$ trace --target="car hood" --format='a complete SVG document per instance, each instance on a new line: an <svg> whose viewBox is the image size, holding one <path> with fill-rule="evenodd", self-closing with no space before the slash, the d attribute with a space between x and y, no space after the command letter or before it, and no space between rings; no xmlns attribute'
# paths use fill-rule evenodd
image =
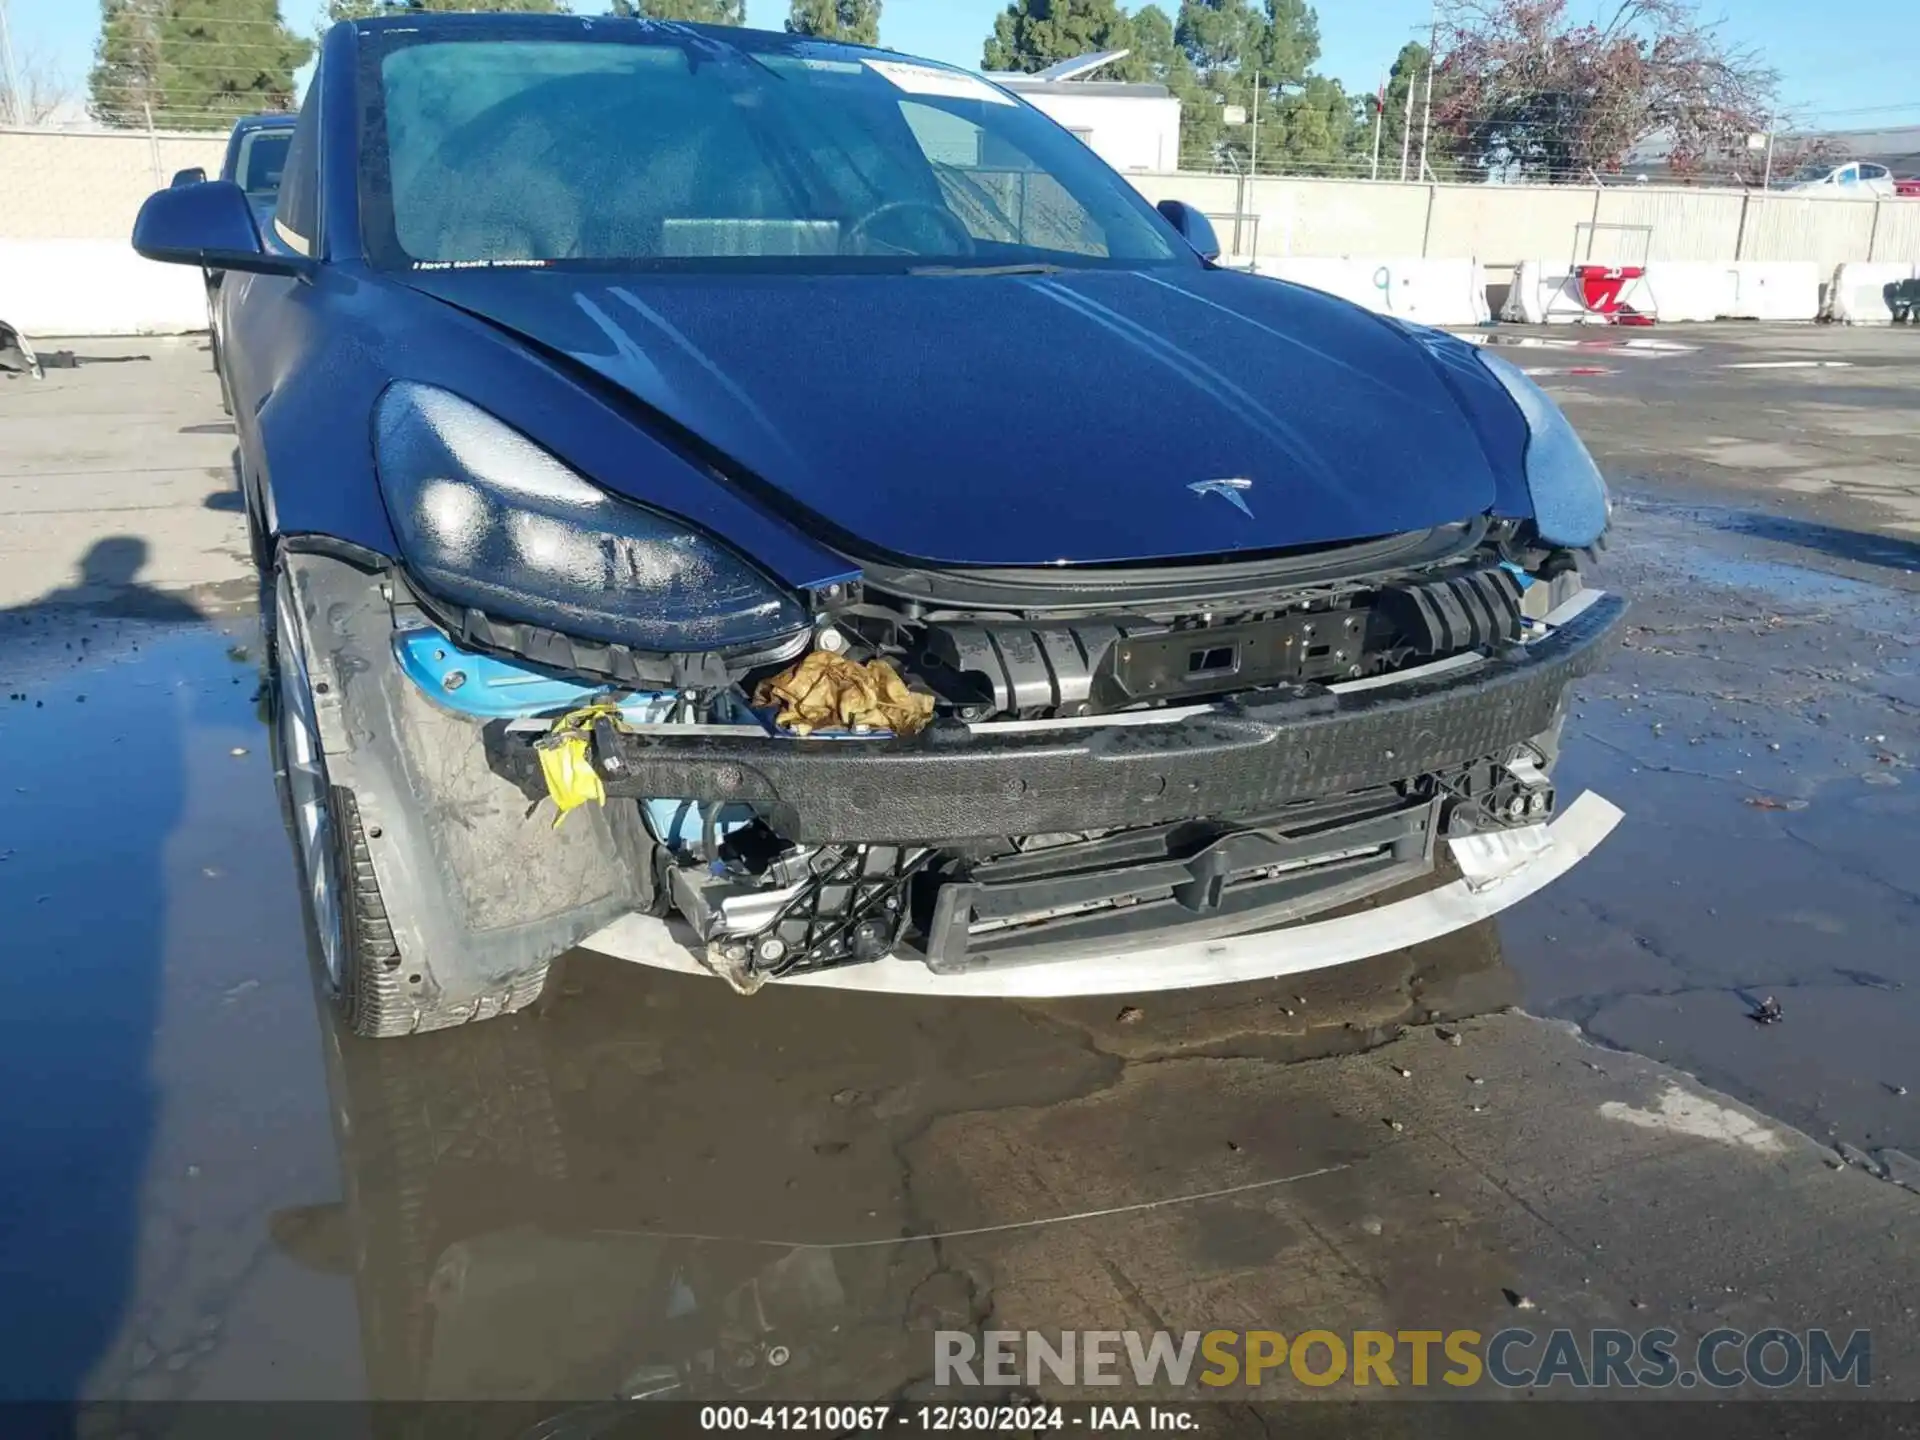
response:
<svg viewBox="0 0 1920 1440"><path fill-rule="evenodd" d="M1003 566L1128 562L1262 552L1412 531L1490 511L1500 487L1480 434L1432 352L1403 329L1317 291L1224 270L1086 271L1039 276L694 277L494 268L411 272L404 282L591 369L713 457L717 468L816 535L849 550L944 565ZM650 498L645 475L595 474L596 481L640 501Z"/></svg>

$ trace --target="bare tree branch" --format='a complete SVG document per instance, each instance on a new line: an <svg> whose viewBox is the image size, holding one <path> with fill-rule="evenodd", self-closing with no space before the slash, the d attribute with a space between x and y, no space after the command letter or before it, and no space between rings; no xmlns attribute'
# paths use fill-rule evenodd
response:
<svg viewBox="0 0 1920 1440"><path fill-rule="evenodd" d="M16 51L16 67L20 88L20 105L16 107L4 73L0 73L0 123L11 123L17 114L21 122L29 126L43 125L74 103L77 97L77 87L62 78L56 67L37 51L24 49Z"/></svg>
<svg viewBox="0 0 1920 1440"><path fill-rule="evenodd" d="M1694 0L1618 0L1601 24L1572 24L1565 0L1442 0L1439 71L1446 95L1434 118L1457 165L1487 177L1558 178L1619 170L1634 147L1649 141L1664 142L1671 166L1682 173L1735 154L1745 134L1769 127L1779 78L1752 49L1728 45L1717 22L1702 22Z"/></svg>

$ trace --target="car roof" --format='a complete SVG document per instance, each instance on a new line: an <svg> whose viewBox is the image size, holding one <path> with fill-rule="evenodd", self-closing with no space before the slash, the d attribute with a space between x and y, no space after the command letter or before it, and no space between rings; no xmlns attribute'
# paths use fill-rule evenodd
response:
<svg viewBox="0 0 1920 1440"><path fill-rule="evenodd" d="M297 122L297 113L277 112L270 112L243 117L236 122L233 132L238 133L253 130L279 128L293 128Z"/></svg>
<svg viewBox="0 0 1920 1440"><path fill-rule="evenodd" d="M903 61L918 58L901 52L773 30L637 17L592 16L564 13L407 11L340 22L368 35L391 31L452 34L464 31L523 32L529 37L578 35L584 31L639 34L647 30L697 36L734 48L766 52L818 55L823 49L852 54L870 54Z"/></svg>

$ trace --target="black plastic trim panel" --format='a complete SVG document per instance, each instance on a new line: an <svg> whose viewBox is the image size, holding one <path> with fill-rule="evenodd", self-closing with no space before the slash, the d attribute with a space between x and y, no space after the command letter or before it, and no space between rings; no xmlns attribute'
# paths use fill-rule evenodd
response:
<svg viewBox="0 0 1920 1440"><path fill-rule="evenodd" d="M1140 859L1139 831L976 867L966 879L946 882L936 890L922 950L934 973L959 974L1002 966L1105 955L1144 944L1200 941L1298 921L1415 878L1431 869L1442 801L1404 799L1390 789L1366 793L1377 809L1289 835L1284 813L1274 826L1228 833L1187 855ZM975 933L975 922L1008 921L1089 904L1100 906ZM1262 872L1281 863L1294 866L1274 875Z"/></svg>
<svg viewBox="0 0 1920 1440"><path fill-rule="evenodd" d="M1380 620L1398 631L1398 638L1420 656L1443 656L1467 649L1514 643L1521 637L1522 593L1518 579L1505 568L1495 567L1420 582L1383 586L1373 604Z"/></svg>
<svg viewBox="0 0 1920 1440"><path fill-rule="evenodd" d="M1245 603L1318 585L1360 586L1393 574L1436 566L1474 553L1491 527L1484 516L1428 530L1245 560L1223 560L1158 566L1067 566L1051 569L918 569L861 558L867 589L937 609L998 610L1031 615L1186 608L1236 601Z"/></svg>
<svg viewBox="0 0 1920 1440"><path fill-rule="evenodd" d="M772 645L737 651L666 653L641 651L622 644L584 640L529 623L511 621L443 601L408 578L408 588L413 600L432 622L463 648L539 667L567 676L589 676L632 688L685 690L723 688L755 668L791 661L808 647L812 632L804 628Z"/></svg>
<svg viewBox="0 0 1920 1440"><path fill-rule="evenodd" d="M942 723L909 740L803 741L753 736L617 737L618 756L595 751L609 795L762 804L775 827L794 842L920 844L1158 824L1186 818L1229 817L1263 811L1296 799L1331 795L1420 776L1493 755L1551 728L1568 684L1599 666L1628 607L1617 597L1604 595L1549 636L1459 671L1341 694L1316 686L1284 687L1171 724L1093 727L994 734ZM538 765L523 737L505 736L494 746L494 764L537 795Z"/></svg>

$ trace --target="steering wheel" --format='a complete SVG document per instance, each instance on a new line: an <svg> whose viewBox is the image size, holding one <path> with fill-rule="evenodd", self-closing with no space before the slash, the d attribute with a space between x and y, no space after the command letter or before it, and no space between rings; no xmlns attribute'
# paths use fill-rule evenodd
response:
<svg viewBox="0 0 1920 1440"><path fill-rule="evenodd" d="M904 212L920 212L932 217L956 239L958 253L970 256L977 252L973 236L953 213L941 205L917 200L903 199L883 203L854 222L848 229L845 238L850 249L858 241L861 248L854 253L864 253L867 231L880 220Z"/></svg>

